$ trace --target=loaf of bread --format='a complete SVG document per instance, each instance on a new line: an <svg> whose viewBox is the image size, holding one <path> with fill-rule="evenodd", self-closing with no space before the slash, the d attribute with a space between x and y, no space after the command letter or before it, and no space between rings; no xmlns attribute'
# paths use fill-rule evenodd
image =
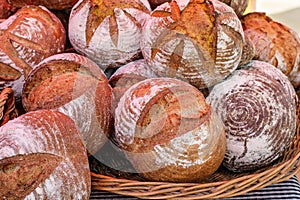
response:
<svg viewBox="0 0 300 200"><path fill-rule="evenodd" d="M300 40L298 35L295 31L283 24L279 22L273 20L268 16L264 13L257 12L253 12L246 15L241 19L244 31L245 36L248 36L252 41L255 47L255 54L254 59L264 61L269 63L280 69L289 79L295 87L300 87L300 69L299 71L300 63Z"/></svg>
<svg viewBox="0 0 300 200"><path fill-rule="evenodd" d="M58 111L50 110L39 110L22 115L15 119L10 121L0 128L0 195L2 199L77 199L88 200L91 188L91 183L88 159L87 158L87 153L80 134L73 121L67 116Z"/></svg>
<svg viewBox="0 0 300 200"><path fill-rule="evenodd" d="M153 11L143 27L141 43L142 52L145 59L155 73L160 76L166 77L177 78L186 81L200 89L210 87L222 80L237 68L241 58L244 38L241 22L231 7L217 0L181 0L163 4L159 6Z"/></svg>
<svg viewBox="0 0 300 200"><path fill-rule="evenodd" d="M98 151L106 141L109 133L112 129L113 124L112 119L112 111L113 95L112 90L104 73L94 62L87 58L78 54L72 53L61 53L49 57L36 66L29 75L25 82L22 97L23 106L26 111L30 111L42 109L57 109L72 118L75 122L82 134L89 153L92 154Z"/></svg>
<svg viewBox="0 0 300 200"><path fill-rule="evenodd" d="M19 8L23 7L27 5L35 5L39 6L40 5L48 8L49 9L59 10L68 9L72 8L76 3L79 0L7 0L9 3L15 7Z"/></svg>
<svg viewBox="0 0 300 200"><path fill-rule="evenodd" d="M103 69L118 67L128 62L141 57L140 43L141 31L141 27L148 16L151 10L148 0L80 0L72 9L69 22L69 38L72 45L76 51L88 57L94 61Z"/></svg>
<svg viewBox="0 0 300 200"><path fill-rule="evenodd" d="M66 35L65 30L61 22L54 14L44 7L38 6L25 6L17 11L14 15L11 16L0 24L0 89L7 87L13 88L16 98L17 103L20 104L22 88L26 77L32 69L36 65L44 59L52 55L64 51L66 40Z"/></svg>
<svg viewBox="0 0 300 200"><path fill-rule="evenodd" d="M110 85L112 86L115 99L115 103L116 105L123 94L124 94L126 90L136 83L149 78L156 78L157 76L146 63L144 59L140 59L131 62L117 69L112 75L109 80Z"/></svg>
<svg viewBox="0 0 300 200"><path fill-rule="evenodd" d="M146 179L156 181L187 182L195 182L205 179L217 170L221 163L224 157L226 142L225 134L223 125L220 119L206 102L204 96L198 89L187 83L176 79L168 78L152 78L139 82L128 89L121 98L119 103L115 111L115 138L120 147L125 152L126 156L138 173Z"/></svg>
<svg viewBox="0 0 300 200"><path fill-rule="evenodd" d="M212 90L206 100L218 114L224 123L227 139L227 149L223 163L225 167L235 172L255 170L270 164L282 155L282 154L289 146L294 136L296 128L296 119L297 97L294 88L288 79L280 70L265 62L255 60L246 65L241 69L235 71L233 75L229 77L223 82L216 85Z"/></svg>

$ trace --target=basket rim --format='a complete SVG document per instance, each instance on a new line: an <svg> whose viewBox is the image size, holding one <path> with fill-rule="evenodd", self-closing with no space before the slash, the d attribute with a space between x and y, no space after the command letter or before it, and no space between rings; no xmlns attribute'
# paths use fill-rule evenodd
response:
<svg viewBox="0 0 300 200"><path fill-rule="evenodd" d="M248 192L266 187L267 186L287 180L291 178L295 175L300 172L300 151L294 157L287 160L260 173L255 173L231 179L231 180L220 181L208 183L183 183L161 182L132 180L124 178L118 178L91 172L92 182L92 190L101 190L127 196L132 196L140 198L157 199L175 198L192 199L222 198L237 196L242 195Z"/></svg>
<svg viewBox="0 0 300 200"><path fill-rule="evenodd" d="M196 199L219 198L225 198L242 195L254 190L260 189L280 182L288 180L300 172L300 126L297 122L297 130L290 148L286 151L294 150L291 157L280 161L270 166L265 170L236 177L231 179L205 183L181 183L145 181L114 177L90 171L92 182L92 190L101 190L122 195L135 197L139 198L156 199L176 198L177 199Z"/></svg>

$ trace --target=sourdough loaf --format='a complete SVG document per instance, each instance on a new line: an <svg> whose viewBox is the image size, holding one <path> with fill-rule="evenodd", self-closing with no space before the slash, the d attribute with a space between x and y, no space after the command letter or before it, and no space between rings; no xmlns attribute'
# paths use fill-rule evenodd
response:
<svg viewBox="0 0 300 200"><path fill-rule="evenodd" d="M12 87L15 93L17 103L20 103L22 87L24 83L24 79L34 67L36 65L44 59L52 55L64 50L66 41L66 35L65 30L61 22L54 14L44 7L38 6L25 6L17 11L16 13L1 23L0 24L0 89L7 87Z"/></svg>
<svg viewBox="0 0 300 200"><path fill-rule="evenodd" d="M73 121L67 116L58 111L50 110L42 110L27 113L15 119L10 121L0 128L0 196L4 199L76 199L89 200L91 183L87 153L80 134Z"/></svg>
<svg viewBox="0 0 300 200"><path fill-rule="evenodd" d="M115 137L120 147L125 152L126 156L138 173L148 180L160 181L183 182L191 182L203 180L216 171L220 165L224 157L226 142L224 128L220 119L206 102L204 96L198 89L187 83L176 79L168 78L152 78L139 82L128 89L121 98L118 106L115 111Z"/></svg>
<svg viewBox="0 0 300 200"><path fill-rule="evenodd" d="M294 87L300 87L300 77L299 73L300 59L300 40L298 35L295 31L283 24L279 22L275 21L264 13L258 12L253 12L246 15L241 19L244 31L244 34L248 36L252 41L255 47L255 54L254 59L264 61L269 63L280 69L284 74L288 76Z"/></svg>
<svg viewBox="0 0 300 200"><path fill-rule="evenodd" d="M143 27L141 43L142 52L145 59L155 73L160 76L177 78L186 81L200 89L212 86L222 80L237 68L241 58L244 38L241 22L231 7L223 3L216 0L181 0L163 4L159 6L153 11Z"/></svg>
<svg viewBox="0 0 300 200"><path fill-rule="evenodd" d="M69 22L69 38L72 45L76 51L88 57L94 61L103 69L118 67L128 62L141 57L140 42L141 32L141 28L151 9L148 0L79 0L77 4L72 9Z"/></svg>
<svg viewBox="0 0 300 200"><path fill-rule="evenodd" d="M294 136L296 127L296 119L297 97L294 89L287 77L278 69L271 65L265 62L255 60L246 65L241 69L235 71L233 75L229 77L223 82L216 85L212 90L207 98L207 101L217 113L224 123L227 139L227 148L223 164L229 169L236 172L254 170L261 168L270 164L282 155L282 154L289 146Z"/></svg>
<svg viewBox="0 0 300 200"><path fill-rule="evenodd" d="M89 153L92 154L99 150L106 141L109 134L112 128L112 109L113 95L112 90L104 73L93 61L85 57L75 53L64 53L51 56L41 62L30 74L26 80L24 86L22 99L23 105L26 111L31 111L41 109L57 109L66 114L74 120L79 129L82 134Z"/></svg>

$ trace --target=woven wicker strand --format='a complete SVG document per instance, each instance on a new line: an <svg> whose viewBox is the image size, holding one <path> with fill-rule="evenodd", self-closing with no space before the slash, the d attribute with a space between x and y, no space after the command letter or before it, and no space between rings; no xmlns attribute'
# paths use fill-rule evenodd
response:
<svg viewBox="0 0 300 200"><path fill-rule="evenodd" d="M260 189L279 182L286 181L300 172L300 134L299 115L298 115L296 132L292 143L283 156L270 166L250 173L232 174L227 174L218 170L213 176L211 182L203 183L178 183L156 182L139 181L122 178L117 178L110 176L91 172L92 182L92 190L102 190L127 196L131 196L140 198L155 199L197 199L220 198L226 198L241 195L254 190ZM298 114L300 110L300 106L298 106Z"/></svg>
<svg viewBox="0 0 300 200"><path fill-rule="evenodd" d="M5 88L1 91L0 96L0 126L4 125L5 123L14 118L18 116L18 113L15 106L15 102L14 93L12 89L10 88Z"/></svg>

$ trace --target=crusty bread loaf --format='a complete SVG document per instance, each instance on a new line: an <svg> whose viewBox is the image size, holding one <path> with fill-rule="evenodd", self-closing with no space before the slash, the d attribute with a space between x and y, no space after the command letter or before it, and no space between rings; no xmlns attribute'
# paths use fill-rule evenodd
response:
<svg viewBox="0 0 300 200"><path fill-rule="evenodd" d="M39 6L40 5L48 8L49 9L59 10L68 9L72 8L78 0L7 0L9 3L15 7L19 8L23 7L27 5L35 5Z"/></svg>
<svg viewBox="0 0 300 200"><path fill-rule="evenodd" d="M243 171L256 170L270 164L278 158L289 146L294 136L296 127L296 119L297 97L294 88L288 79L280 70L265 62L259 61L252 61L241 69L235 71L233 75L229 77L223 82L216 85L212 90L207 98L208 102L221 118L224 123L227 137L227 148L223 164L229 169L233 171Z"/></svg>
<svg viewBox="0 0 300 200"><path fill-rule="evenodd" d="M300 58L300 40L298 35L295 31L283 24L279 22L275 21L264 13L258 12L253 12L247 14L241 19L245 35L249 37L252 41L255 47L255 54L254 59L264 61L269 63L280 69L284 74L288 76L294 87L300 87Z"/></svg>
<svg viewBox="0 0 300 200"><path fill-rule="evenodd" d="M140 59L131 62L117 69L112 75L109 80L110 85L112 86L115 99L115 103L116 105L123 94L124 94L126 90L136 83L137 83L148 78L156 78L157 76L146 63L144 59Z"/></svg>
<svg viewBox="0 0 300 200"><path fill-rule="evenodd" d="M40 62L45 58L64 50L66 41L66 35L65 30L61 22L54 14L44 7L34 6L26 6L18 10L14 15L13 15L0 24L0 89L7 87L12 87L15 93L17 103L20 103L22 87L24 83L24 75L26 77L34 66Z"/></svg>
<svg viewBox="0 0 300 200"><path fill-rule="evenodd" d="M26 111L31 111L41 109L57 109L71 117L75 122L82 134L89 153L92 154L99 150L106 141L113 125L112 120L112 111L113 95L112 90L104 73L94 62L87 58L78 54L72 53L64 53L51 56L41 62L30 74L28 78L25 82L22 99L23 105Z"/></svg>
<svg viewBox="0 0 300 200"><path fill-rule="evenodd" d="M241 22L230 6L216 0L183 0L181 1L174 1L160 5L153 11L143 27L141 46L142 52L145 59L155 73L160 76L169 77L174 77L186 81L200 89L210 87L222 80L237 68L241 58L244 38Z"/></svg>
<svg viewBox="0 0 300 200"><path fill-rule="evenodd" d="M80 134L74 122L67 116L60 112L52 110L42 110L27 113L15 119L10 121L0 128L0 195L2 199L78 199L87 200L89 199L91 183L87 153Z"/></svg>
<svg viewBox="0 0 300 200"><path fill-rule="evenodd" d="M76 51L88 57L96 62L103 69L118 67L128 62L141 57L140 43L141 27L148 16L151 9L148 0L80 0L72 9L69 22L69 38L72 45Z"/></svg>
<svg viewBox="0 0 300 200"><path fill-rule="evenodd" d="M224 157L226 142L224 128L221 121L206 102L204 96L198 89L187 83L176 79L168 78L152 78L139 82L128 89L121 98L118 106L115 111L115 137L117 142L124 151L126 156L138 173L148 180L160 181L183 182L191 182L203 180L209 176L218 169Z"/></svg>

